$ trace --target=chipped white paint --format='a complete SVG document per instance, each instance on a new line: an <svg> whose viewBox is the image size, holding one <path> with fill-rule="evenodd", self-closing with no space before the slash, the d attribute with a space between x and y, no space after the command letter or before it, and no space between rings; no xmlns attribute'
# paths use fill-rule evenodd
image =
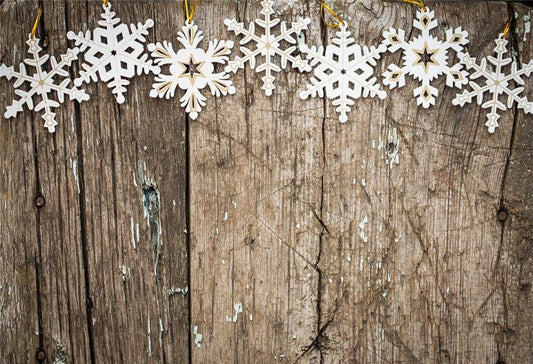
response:
<svg viewBox="0 0 533 364"><path fill-rule="evenodd" d="M194 343L198 348L201 348L201 343L203 339L203 335L202 334L198 332L198 326L196 325L193 327Z"/></svg>
<svg viewBox="0 0 533 364"><path fill-rule="evenodd" d="M524 34L523 41L526 43L528 34L530 34L531 30L531 11L527 13L529 14L525 14L523 18L524 24Z"/></svg>
<svg viewBox="0 0 533 364"><path fill-rule="evenodd" d="M351 255L347 256L347 261L350 262L352 261L352 257L350 256Z"/></svg>
<svg viewBox="0 0 533 364"><path fill-rule="evenodd" d="M365 187L366 187L367 184L365 179L363 178L362 177L361 182L362 186Z"/></svg>
<svg viewBox="0 0 533 364"><path fill-rule="evenodd" d="M148 317L147 324L147 330L148 342L148 346L147 353L149 357L151 357L152 351L151 334L151 330L150 317Z"/></svg>
<svg viewBox="0 0 533 364"><path fill-rule="evenodd" d="M174 295L177 294L181 295L185 297L187 294L189 290L189 288L187 287L183 288L177 287L179 288L170 288L168 292L168 295L169 297Z"/></svg>
<svg viewBox="0 0 533 364"><path fill-rule="evenodd" d="M249 316L249 320L252 321L253 321L253 314L250 314Z"/></svg>
<svg viewBox="0 0 533 364"><path fill-rule="evenodd" d="M365 233L365 227L368 223L368 216L367 218L366 214L364 218L359 224L360 233L359 236L365 243L368 242L368 237Z"/></svg>
<svg viewBox="0 0 533 364"><path fill-rule="evenodd" d="M237 205L235 201L232 201L233 208L236 209L237 207Z"/></svg>
<svg viewBox="0 0 533 364"><path fill-rule="evenodd" d="M223 220L226 221L228 220L228 212L224 212L224 215Z"/></svg>
<svg viewBox="0 0 533 364"><path fill-rule="evenodd" d="M297 228L295 229L300 229L301 225L298 223L296 223L295 227Z"/></svg>
<svg viewBox="0 0 533 364"><path fill-rule="evenodd" d="M298 339L297 338L297 335L294 331L292 338L294 340Z"/></svg>
<svg viewBox="0 0 533 364"><path fill-rule="evenodd" d="M78 194L80 194L80 186L78 173L77 168L77 162L76 160L72 160L71 163L72 171L76 182L77 190Z"/></svg>
<svg viewBox="0 0 533 364"><path fill-rule="evenodd" d="M138 185L137 186L136 175L134 171L132 172L133 178L133 183L136 188Z"/></svg>
<svg viewBox="0 0 533 364"><path fill-rule="evenodd" d="M398 165L399 163L400 154L399 150L400 144L400 140L398 136L397 128L390 128L388 134L388 139L387 137L388 143L386 149L385 147L386 157L385 162L391 170L394 164Z"/></svg>
<svg viewBox="0 0 533 364"><path fill-rule="evenodd" d="M121 265L120 269L121 277L124 283L126 280L126 279L131 277L131 269L125 266L126 265Z"/></svg>
<svg viewBox="0 0 533 364"><path fill-rule="evenodd" d="M233 306L234 310L234 314L232 318L228 316L226 316L226 321L236 323L238 318L239 313L243 313L243 309L242 302L238 302Z"/></svg>
<svg viewBox="0 0 533 364"><path fill-rule="evenodd" d="M164 329L163 322L161 318L159 318L159 326L160 332L164 332Z"/></svg>
<svg viewBox="0 0 533 364"><path fill-rule="evenodd" d="M363 271L364 267L364 260L363 256L360 256L359 269L361 271Z"/></svg>
<svg viewBox="0 0 533 364"><path fill-rule="evenodd" d="M133 250L137 248L137 244L139 240L139 225L134 223L133 215L131 218L131 237Z"/></svg>

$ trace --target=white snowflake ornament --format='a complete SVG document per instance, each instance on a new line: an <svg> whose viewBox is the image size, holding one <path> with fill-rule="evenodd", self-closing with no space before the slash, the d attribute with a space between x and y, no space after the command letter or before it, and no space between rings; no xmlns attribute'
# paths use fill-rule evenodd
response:
<svg viewBox="0 0 533 364"><path fill-rule="evenodd" d="M173 97L177 86L186 92L180 100L182 106L193 120L197 118L199 113L206 104L206 97L201 93L202 89L209 87L212 94L217 97L229 94L234 94L236 90L226 71L215 73L215 65L220 64L224 65L227 61L233 45L232 41L216 40L210 41L207 51L197 47L203 39L203 35L193 21L186 21L177 38L183 48L175 52L170 42L163 41L163 43L149 44L148 48L157 65L162 66L169 66L169 74L158 73L155 78L155 82L150 93L151 97L168 98Z"/></svg>
<svg viewBox="0 0 533 364"><path fill-rule="evenodd" d="M273 30L280 22L280 18L273 19L271 18L274 13L273 7L274 1L270 0L264 0L261 2L262 8L261 13L265 19L257 19L249 24L249 29L246 29L243 23L239 23L236 19L226 19L224 22L228 28L236 34L245 36L240 42L241 46L253 42L256 44L255 49L251 50L246 47L239 47L244 57L236 57L235 60L229 62L225 72L236 72L248 62L251 69L255 69L256 73L265 72L265 74L262 78L263 84L262 88L267 96L271 96L275 87L274 82L276 78L274 74L286 68L289 61L294 69L295 68L302 72L311 70L307 61L298 56L294 56L293 53L296 49L296 40L292 35L299 35L302 31L307 29L311 21L309 18L300 18L288 28L285 22L281 22L279 35L273 34ZM260 36L255 34L255 24L264 29L264 34ZM273 61L276 55L281 57L280 67ZM265 60L256 67L256 57L263 57ZM282 41L292 44L288 47L283 49Z"/></svg>
<svg viewBox="0 0 533 364"><path fill-rule="evenodd" d="M16 88L15 92L20 98L7 107L4 116L7 118L15 117L19 112L23 111L24 104L31 110L39 111L44 110L42 117L44 120L44 126L50 133L54 133L57 122L55 118L56 114L52 110L65 101L65 95L69 96L70 100L85 101L89 99L89 95L84 90L80 90L75 87L69 87L70 81L70 75L67 69L77 57L79 50L78 48L68 49L66 53L60 56L59 63L54 56L44 55L40 57L39 53L42 49L39 45L39 39L30 34L27 42L28 48L31 58L25 60L19 66L19 72L15 71L13 67L8 67L4 64L0 64L0 77L5 77L9 80L15 78L14 88ZM35 73L31 74L27 73L25 64L35 69ZM40 96L41 100L35 106L32 98L36 95ZM43 67L50 60L51 68L48 72ZM29 89L24 90L19 87L26 83ZM60 83L56 83L56 78L64 78ZM51 98L54 92L57 96L57 101Z"/></svg>
<svg viewBox="0 0 533 364"><path fill-rule="evenodd" d="M350 106L354 105L354 99L362 97L377 96L381 99L386 98L386 92L382 90L373 75L376 61L387 48L383 43L377 48L373 46L370 48L356 44L354 39L347 30L345 25L339 25L340 30L336 33L337 37L332 40L333 44L327 45L324 53L324 48L308 47L304 44L301 48L302 52L307 54L307 58L311 60L311 66L315 66L311 80L306 89L300 92L300 97L304 99L317 96L332 99L336 112L340 113L339 120L343 123L347 121L347 113L351 111Z"/></svg>
<svg viewBox="0 0 533 364"><path fill-rule="evenodd" d="M469 84L473 91L465 91L461 94L457 94L451 103L461 106L471 102L474 96L477 100L477 104L484 108L491 110L487 115L487 121L485 124L488 128L488 133L494 133L496 129L499 125L498 120L501 116L496 112L499 110L504 111L511 107L514 102L527 113L533 113L533 102L529 102L525 96L521 97L520 95L524 89L524 81L521 76L528 77L533 70L533 60L519 69L517 63L510 58L504 58L504 54L506 54L508 41L503 38L503 34L500 34L499 38L495 40L496 46L494 50L496 57L491 56L481 59L479 66L476 62L476 58L473 58L467 53L460 56L461 61L468 69L475 70L470 76L470 80ZM502 67L511 64L511 72L507 75L503 73ZM480 86L473 80L481 77L485 79L485 85ZM507 105L499 100L500 95L507 95ZM485 92L491 94L491 98L483 102ZM513 79L518 86L513 88L510 84ZM488 63L495 67L489 68Z"/></svg>
<svg viewBox="0 0 533 364"><path fill-rule="evenodd" d="M111 4L107 1L107 5L103 4L102 20L97 23L101 26L94 29L91 37L91 31L75 33L71 31L67 33L68 39L74 40L76 44L84 54L84 63L79 77L74 80L75 85L78 86L85 82L101 80L107 83L119 104L125 101L124 94L130 78L137 74L152 72L157 73L160 69L152 64L144 50L145 37L148 33L148 29L154 25L153 20L149 19L144 23L132 24L128 26L115 17L116 13L111 11Z"/></svg>
<svg viewBox="0 0 533 364"><path fill-rule="evenodd" d="M419 36L409 41L405 40L405 30L391 28L383 33L383 42L392 53L402 49L402 65L391 64L383 75L383 83L392 89L397 86L402 88L405 84L405 76L409 75L422 84L414 90L414 95L417 99L417 105L422 105L425 109L435 104L435 98L438 94L438 89L432 86L432 82L442 75L446 75L446 86L459 88L468 83L468 74L460 63L449 65L450 49L460 54L468 41L468 33L459 27L454 30L449 28L446 32L446 40L442 41L430 34L431 30L436 28L438 24L434 17L434 12L426 7L426 10L421 9L417 11L416 18L413 22L413 26L422 32Z"/></svg>

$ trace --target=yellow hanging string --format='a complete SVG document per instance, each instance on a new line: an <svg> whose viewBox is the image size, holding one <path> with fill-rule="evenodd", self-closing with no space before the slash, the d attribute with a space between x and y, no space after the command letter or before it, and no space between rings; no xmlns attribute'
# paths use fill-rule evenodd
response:
<svg viewBox="0 0 533 364"><path fill-rule="evenodd" d="M194 2L191 10L189 7L188 0L184 0L185 8L186 18L188 22L192 22L196 9L198 0L194 0Z"/></svg>
<svg viewBox="0 0 533 364"><path fill-rule="evenodd" d="M336 28L342 25L343 27L345 24L343 20L342 20L340 16L339 16L323 1L319 0L321 4L321 8L320 10L322 19L325 25L329 27L330 28ZM329 23L325 18L325 10L329 12L333 17L337 19L337 23Z"/></svg>
<svg viewBox="0 0 533 364"><path fill-rule="evenodd" d="M418 6L422 8L424 12L425 10L426 12L426 7L424 1L422 0L402 0L403 2L413 4Z"/></svg>
<svg viewBox="0 0 533 364"><path fill-rule="evenodd" d="M108 5L108 0L102 0L103 3L106 8Z"/></svg>
<svg viewBox="0 0 533 364"><path fill-rule="evenodd" d="M39 2L38 12L31 32L31 37L34 38L42 13L42 4L43 3Z"/></svg>
<svg viewBox="0 0 533 364"><path fill-rule="evenodd" d="M502 38L506 38L507 37L509 33L511 28L512 22L514 15L514 10L511 4L509 2L508 7L508 12L509 14L507 22L504 29L502 33Z"/></svg>

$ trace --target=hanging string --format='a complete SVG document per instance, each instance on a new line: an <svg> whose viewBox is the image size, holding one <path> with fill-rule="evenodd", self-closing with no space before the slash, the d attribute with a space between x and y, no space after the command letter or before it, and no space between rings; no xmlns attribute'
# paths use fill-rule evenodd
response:
<svg viewBox="0 0 533 364"><path fill-rule="evenodd" d="M196 9L198 0L194 0L194 2L191 10L189 7L188 0L184 0L185 10L186 15L186 19L189 23L192 22Z"/></svg>
<svg viewBox="0 0 533 364"><path fill-rule="evenodd" d="M420 7L424 10L422 11L426 11L426 7L424 1L422 0L402 0L403 2L408 3L419 6Z"/></svg>
<svg viewBox="0 0 533 364"><path fill-rule="evenodd" d="M341 17L336 14L324 1L320 0L321 6L320 11L322 20L327 27L332 28L336 28L340 26L344 26L345 24ZM337 21L336 23L330 23L326 20L325 15L325 11L329 12Z"/></svg>
<svg viewBox="0 0 533 364"><path fill-rule="evenodd" d="M508 19L504 29L502 33L502 38L506 38L510 31L514 15L514 11L513 7L511 3L508 3Z"/></svg>
<svg viewBox="0 0 533 364"><path fill-rule="evenodd" d="M39 2L38 11L34 24L31 31L31 37L34 38L42 13L42 4L43 3Z"/></svg>

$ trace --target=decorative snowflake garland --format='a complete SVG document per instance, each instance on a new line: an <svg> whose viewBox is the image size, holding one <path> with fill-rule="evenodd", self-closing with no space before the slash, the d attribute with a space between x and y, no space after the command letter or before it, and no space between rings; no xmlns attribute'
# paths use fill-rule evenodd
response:
<svg viewBox="0 0 533 364"><path fill-rule="evenodd" d="M346 30L346 26L340 25L340 31L336 33L337 37L332 40L333 45L328 45L324 51L323 47L315 47L309 48L305 45L302 46L302 52L307 54L311 62L311 66L315 66L311 80L306 89L300 92L300 97L304 99L317 96L333 99L333 105L338 107L334 110L339 113L339 120L343 123L347 121L347 114L354 103L353 99L369 96L373 97L377 96L381 99L386 98L386 92L382 90L373 75L376 62L387 49L383 43L378 47L362 47L355 43L354 38L350 36L350 32Z"/></svg>
<svg viewBox="0 0 533 364"><path fill-rule="evenodd" d="M257 19L249 24L249 29L245 28L243 23L238 23L236 19L226 19L224 22L229 30L233 31L236 35L243 35L244 37L240 42L241 46L253 41L257 45L254 50L244 47L239 47L244 57L236 57L226 68L226 72L236 72L248 62L251 69L255 69L257 73L265 72L265 76L262 77L263 84L262 88L267 96L271 96L275 87L274 82L276 78L274 74L286 68L288 62L291 62L293 68L297 68L300 72L312 70L307 61L298 56L291 55L296 49L296 40L292 35L297 35L306 30L311 21L309 18L300 18L288 28L285 22L281 22L280 31L279 35L273 34L273 28L280 23L280 19L270 19L274 13L272 0L265 0L261 2L262 8L261 13L265 19ZM255 35L255 24L264 29L264 34L261 36ZM281 67L274 63L274 58L278 54L281 58ZM256 69L256 57L264 57L264 62L259 64ZM283 49L280 43L284 41L292 45L285 49Z"/></svg>
<svg viewBox="0 0 533 364"><path fill-rule="evenodd" d="M525 88L521 86L511 89L509 81L513 80L519 85L524 85L524 81L522 78L524 75L528 77L533 70L533 60L527 64L518 69L517 63L510 58L504 58L504 54L507 53L507 47L508 41L503 38L501 33L499 38L495 40L496 46L494 50L496 57L490 56L482 59L479 65L476 62L476 58L472 58L468 53L461 55L461 62L469 69L476 71L470 75L470 80L469 84L473 91L465 91L461 94L457 94L452 104L463 106L471 101L474 96L477 100L477 104L484 108L491 109L487 116L487 121L485 124L488 128L488 133L494 133L496 129L499 125L498 120L501 116L496 112L499 110L504 111L511 107L514 102L527 113L533 113L533 102L528 102L527 98L519 96ZM502 72L502 67L511 64L511 71L508 76ZM485 79L485 85L480 86L473 80L481 77ZM507 105L498 100L500 95L507 95ZM491 94L492 98L485 102L482 101L485 93ZM487 65L487 60L494 66L495 70L490 70Z"/></svg>
<svg viewBox="0 0 533 364"><path fill-rule="evenodd" d="M144 23L130 24L129 29L126 24L120 22L120 18L115 18L116 13L111 11L111 5L109 1L103 8L102 19L98 23L100 27L94 29L91 36L91 31L75 33L71 31L67 33L68 39L75 40L76 44L84 54L84 63L80 72L80 77L74 80L75 85L79 86L84 82L97 81L99 77L102 81L107 83L119 104L125 101L124 94L130 78L137 74L152 72L156 73L160 71L159 67L153 65L151 60L147 60L148 56L144 51L145 36L154 24L153 20L149 19Z"/></svg>
<svg viewBox="0 0 533 364"><path fill-rule="evenodd" d="M15 78L14 86L16 90L15 92L20 98L7 107L4 116L7 118L15 117L19 112L23 111L24 104L31 110L39 111L44 110L42 117L44 120L44 126L50 133L54 133L57 122L55 118L56 114L51 110L60 106L65 100L65 95L69 96L70 100L85 101L89 99L89 95L84 90L80 90L75 87L68 87L70 83L70 75L66 68L70 67L73 61L76 60L79 52L79 48L68 49L66 53L61 55L59 63L55 57L47 55L40 56L39 53L42 49L39 45L39 39L34 37L30 34L27 43L29 47L27 52L31 54L31 59L25 59L19 66L19 72L15 71L13 67L8 67L4 64L0 64L0 77L5 77L9 80ZM30 75L27 72L25 64L36 69L36 73ZM46 71L42 68L48 61L50 59L51 71ZM33 98L36 94L41 97L41 101L34 105ZM19 88L26 82L29 86L29 90L26 91ZM57 101L50 98L50 96L54 91L57 96ZM56 77L61 77L65 79L61 82L56 84Z"/></svg>
<svg viewBox="0 0 533 364"><path fill-rule="evenodd" d="M193 120L197 118L199 113L206 104L206 97L202 95L201 90L208 86L214 96L218 97L229 94L233 94L237 91L226 72L215 73L215 64L225 64L233 46L233 41L216 40L210 41L207 52L197 46L203 39L202 33L192 21L187 21L178 34L177 38L184 48L175 52L171 43L166 41L162 43L149 44L148 48L157 65L162 66L169 65L169 74L158 73L150 93L151 97L168 98L173 97L177 86L186 92L180 100L182 106Z"/></svg>
<svg viewBox="0 0 533 364"><path fill-rule="evenodd" d="M468 74L460 63L449 67L449 49L453 50L458 54L462 52L464 47L468 42L468 33L460 28L453 30L449 28L446 32L446 40L442 41L431 35L430 31L438 26L438 22L434 18L434 13L426 7L425 11L421 9L417 11L416 18L413 22L413 26L421 31L420 35L410 41L405 41L405 30L391 28L383 34L384 38L383 42L391 52L395 52L400 48L403 53L403 65L391 64L383 74L384 78L383 83L391 88L405 86L405 75L410 75L416 80L420 81L421 85L414 89L414 94L417 98L417 105L422 105L425 109L435 104L435 98L438 94L438 89L432 86L431 82L444 74L446 75L446 86L459 88L468 83Z"/></svg>

